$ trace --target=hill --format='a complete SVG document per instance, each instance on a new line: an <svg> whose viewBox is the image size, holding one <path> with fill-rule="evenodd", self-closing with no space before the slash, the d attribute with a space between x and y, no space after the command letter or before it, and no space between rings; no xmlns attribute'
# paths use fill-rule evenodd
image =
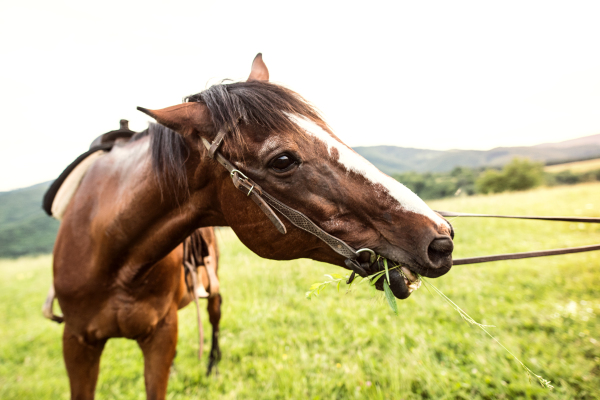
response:
<svg viewBox="0 0 600 400"><path fill-rule="evenodd" d="M600 134L598 134L556 143L547 143L533 146L511 147L500 147L485 151L475 150L452 150L442 151L388 146L356 147L355 150L387 174L393 174L411 171L418 172L447 172L458 166L474 168L483 167L500 167L511 161L515 157L521 157L543 162L556 164L563 162L595 158L600 157Z"/></svg>
<svg viewBox="0 0 600 400"><path fill-rule="evenodd" d="M410 171L421 172L447 172L458 166L474 168L492 166L501 166L508 163L515 157L525 157L542 162L557 164L561 161L579 160L600 157L600 134L557 143L548 143L527 147L504 147L486 151L468 150L454 150L442 151L391 146L358 147L354 149L383 171L391 175ZM0 192L0 257L16 257L29 254L51 253L58 228L59 222L47 216L41 209L42 197L51 182L46 182L26 188L7 192ZM439 195L429 196L425 193L419 193L425 198L442 197ZM457 189L453 187L445 192L454 193ZM404 177L403 183L408 184L408 178Z"/></svg>
<svg viewBox="0 0 600 400"><path fill-rule="evenodd" d="M58 221L47 216L41 208L42 197L51 182L46 182L26 188L7 192L0 192L0 257L16 257L28 254L42 254L51 252L59 225Z"/></svg>

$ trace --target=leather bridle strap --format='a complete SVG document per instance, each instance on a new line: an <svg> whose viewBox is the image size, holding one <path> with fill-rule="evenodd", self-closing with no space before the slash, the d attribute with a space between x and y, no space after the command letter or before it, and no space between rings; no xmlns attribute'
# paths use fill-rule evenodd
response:
<svg viewBox="0 0 600 400"><path fill-rule="evenodd" d="M239 170L220 153L217 146L213 154L215 160L224 167L229 172L235 187L243 192L252 199L275 226L280 233L285 234L287 233L285 226L273 210L273 208L283 215L293 225L317 237L323 241L339 254L347 258L356 259L358 255L357 251L343 241L329 234L319 227L304 214L284 204L264 191L260 186L251 179L246 176ZM209 153L214 144L210 143L203 137L202 141Z"/></svg>
<svg viewBox="0 0 600 400"><path fill-rule="evenodd" d="M208 153L210 158L214 158L215 153L217 152L222 143L227 132L225 129L221 129L217 134L214 141L213 142L208 149Z"/></svg>
<svg viewBox="0 0 600 400"><path fill-rule="evenodd" d="M255 202L263 212L275 226L280 233L285 234L287 233L286 228L278 217L264 200L262 196L261 196L263 192L261 187L238 170L235 166L222 156L222 154L215 149L213 156L214 159L227 169L232 179L234 186L238 189L243 192ZM212 146L206 139L202 138L203 144L210 153Z"/></svg>
<svg viewBox="0 0 600 400"><path fill-rule="evenodd" d="M275 226L280 233L287 234L285 226L274 212L273 208L285 217L295 226L317 237L323 241L339 254L351 260L356 260L360 252L367 250L375 255L371 250L365 249L355 250L345 242L329 234L319 227L304 214L284 204L264 191L259 185L240 171L218 151L228 131L221 129L212 144L202 137L202 141L208 152L210 157L214 159L227 169L232 179L234 186L252 199ZM453 260L453 265L462 265L504 260L510 260L600 250L600 244L580 247L529 252L504 254L488 256L457 259ZM540 220L600 223L600 218L576 217L548 217L526 216L511 216L461 213L437 211L442 217L489 217Z"/></svg>
<svg viewBox="0 0 600 400"><path fill-rule="evenodd" d="M600 244L598 245L593 245L560 249L547 250L527 252L502 254L487 256L475 257L456 259L453 260L453 265L464 265L471 264L507 260L513 260L538 257L586 252L600 250Z"/></svg>
<svg viewBox="0 0 600 400"><path fill-rule="evenodd" d="M463 265L488 262L496 261L521 259L547 256L568 254L592 251L600 250L600 244L577 247L527 252L502 254L486 256L457 259L453 259L453 265ZM600 223L600 218L594 217L563 217L559 216L555 217L551 216L512 216L504 215L482 214L462 213L442 211L435 211L444 217L482 217L497 218L520 219L534 220L553 221L575 222L588 223Z"/></svg>
<svg viewBox="0 0 600 400"><path fill-rule="evenodd" d="M600 218L596 217L584 217L544 216L514 216L504 215L482 214L462 213L443 211L435 211L444 217L483 217L496 218L519 219L554 221L574 222L593 223L600 223Z"/></svg>
<svg viewBox="0 0 600 400"><path fill-rule="evenodd" d="M346 258L355 259L359 256L353 248L343 241L329 234L319 227L306 216L302 213L282 203L267 193L263 191L262 194L265 200L270 206L274 208L289 220L295 226L317 237L330 246L335 251Z"/></svg>

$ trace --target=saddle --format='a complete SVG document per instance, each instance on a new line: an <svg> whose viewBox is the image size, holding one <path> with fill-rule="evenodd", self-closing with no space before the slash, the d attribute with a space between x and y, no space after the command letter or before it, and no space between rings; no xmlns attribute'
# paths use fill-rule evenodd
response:
<svg viewBox="0 0 600 400"><path fill-rule="evenodd" d="M87 170L91 167L98 158L110 151L118 139L125 139L129 140L136 132L129 129L127 120L122 119L118 130L111 131L101 135L92 142L90 149L76 158L60 175L50 186L46 192L43 199L42 208L48 215L61 220L72 197L76 191Z"/></svg>
<svg viewBox="0 0 600 400"><path fill-rule="evenodd" d="M89 150L77 157L60 175L50 186L43 198L42 208L48 215L61 220L71 199L89 168L101 157L110 151L118 140L129 141L137 133L128 128L128 120L122 119L118 130L110 131L97 137L91 144ZM194 298L207 298L219 293L219 282L216 274L216 260L210 261L208 245L201 233L200 228L184 241L184 254L183 265L186 275L186 281L189 291L195 293ZM209 292L207 292L202 281L202 274L198 274L198 268L202 266L206 268L209 281ZM187 276L191 275L191 283Z"/></svg>

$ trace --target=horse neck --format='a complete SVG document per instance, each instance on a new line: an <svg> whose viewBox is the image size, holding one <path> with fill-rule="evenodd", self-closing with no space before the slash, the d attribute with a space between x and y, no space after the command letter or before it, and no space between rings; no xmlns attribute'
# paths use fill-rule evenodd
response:
<svg viewBox="0 0 600 400"><path fill-rule="evenodd" d="M102 238L100 254L107 254L114 260L123 260L118 263L134 266L151 266L169 253L196 229L203 226L225 225L214 203L215 184L210 183L209 169L204 165L206 161L197 150L193 150L185 164L190 189L173 190L160 184L154 173L150 156L149 138L144 138L113 150L104 161L107 189L99 191L101 210L97 212L92 225L100 228L94 233Z"/></svg>

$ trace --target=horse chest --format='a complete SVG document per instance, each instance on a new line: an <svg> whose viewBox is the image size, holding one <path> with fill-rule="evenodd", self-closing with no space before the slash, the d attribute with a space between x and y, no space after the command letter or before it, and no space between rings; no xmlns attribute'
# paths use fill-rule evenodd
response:
<svg viewBox="0 0 600 400"><path fill-rule="evenodd" d="M112 337L123 337L133 339L138 339L151 334L173 305L166 298L161 301L147 301L136 299L128 295L118 294L109 298L107 302L99 309L89 321L85 329L87 335L97 339L102 339Z"/></svg>

